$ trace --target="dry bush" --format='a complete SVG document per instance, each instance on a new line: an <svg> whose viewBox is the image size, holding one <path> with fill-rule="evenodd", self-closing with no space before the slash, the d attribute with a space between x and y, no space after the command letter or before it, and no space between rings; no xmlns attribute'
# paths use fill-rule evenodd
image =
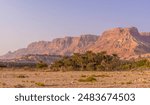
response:
<svg viewBox="0 0 150 105"><path fill-rule="evenodd" d="M18 78L27 78L29 77L23 74L21 74L16 77Z"/></svg>
<svg viewBox="0 0 150 105"><path fill-rule="evenodd" d="M45 86L45 84L41 82L34 83L38 86Z"/></svg>
<svg viewBox="0 0 150 105"><path fill-rule="evenodd" d="M18 84L13 87L17 88L24 88L26 87L22 84Z"/></svg>
<svg viewBox="0 0 150 105"><path fill-rule="evenodd" d="M82 78L77 81L81 82L96 82L97 80L95 77L91 76L88 77L84 79Z"/></svg>

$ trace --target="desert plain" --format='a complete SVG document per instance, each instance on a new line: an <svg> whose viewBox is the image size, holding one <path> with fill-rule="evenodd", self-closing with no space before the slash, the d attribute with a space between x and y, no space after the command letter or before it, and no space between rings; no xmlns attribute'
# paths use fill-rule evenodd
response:
<svg viewBox="0 0 150 105"><path fill-rule="evenodd" d="M24 68L0 68L0 88L150 88L150 70L140 70L120 71L61 71L55 72L57 71L51 71L48 69L40 69L32 68L34 69Z"/></svg>

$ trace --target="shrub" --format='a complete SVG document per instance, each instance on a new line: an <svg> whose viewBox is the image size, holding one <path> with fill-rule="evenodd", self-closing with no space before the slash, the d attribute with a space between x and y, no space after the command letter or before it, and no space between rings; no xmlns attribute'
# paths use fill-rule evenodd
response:
<svg viewBox="0 0 150 105"><path fill-rule="evenodd" d="M136 66L139 67L145 66L148 67L149 66L150 68L150 62L148 60L144 59L140 60L136 62Z"/></svg>
<svg viewBox="0 0 150 105"><path fill-rule="evenodd" d="M48 65L42 61L41 61L35 65L37 66L35 67L40 68L44 68L48 67Z"/></svg>
<svg viewBox="0 0 150 105"><path fill-rule="evenodd" d="M96 64L94 63L88 63L86 67L87 70L96 70Z"/></svg>
<svg viewBox="0 0 150 105"><path fill-rule="evenodd" d="M86 75L82 74L81 77L88 77Z"/></svg>
<svg viewBox="0 0 150 105"><path fill-rule="evenodd" d="M25 88L25 86L21 84L18 84L13 87L17 88Z"/></svg>
<svg viewBox="0 0 150 105"><path fill-rule="evenodd" d="M98 75L91 75L94 77L102 77L100 78L111 77L109 75L105 74L102 74Z"/></svg>
<svg viewBox="0 0 150 105"><path fill-rule="evenodd" d="M94 82L98 80L94 77L92 76L90 76L84 79L80 79L77 81L82 82Z"/></svg>
<svg viewBox="0 0 150 105"><path fill-rule="evenodd" d="M34 83L38 86L45 86L45 84L40 82Z"/></svg>
<svg viewBox="0 0 150 105"><path fill-rule="evenodd" d="M133 84L133 82L132 81L128 81L128 82L125 83L127 84Z"/></svg>
<svg viewBox="0 0 150 105"><path fill-rule="evenodd" d="M105 67L102 65L97 65L96 68L97 66L97 70L105 70Z"/></svg>
<svg viewBox="0 0 150 105"><path fill-rule="evenodd" d="M21 74L16 77L18 78L28 78L28 76Z"/></svg>
<svg viewBox="0 0 150 105"><path fill-rule="evenodd" d="M121 64L119 68L123 70L126 70L131 69L132 65L133 64L123 64L122 66Z"/></svg>
<svg viewBox="0 0 150 105"><path fill-rule="evenodd" d="M107 71L116 70L128 70L136 68L150 68L150 61L146 60L147 59L133 60L123 60L119 58L117 54L108 55L106 52L96 53L94 53L90 51L87 52L83 54L77 53L76 53L69 57L65 57L63 58L58 61L54 62L51 66L52 69L55 70L59 70L63 69L68 70L83 70L81 71L88 70L94 71L97 70L103 70Z"/></svg>

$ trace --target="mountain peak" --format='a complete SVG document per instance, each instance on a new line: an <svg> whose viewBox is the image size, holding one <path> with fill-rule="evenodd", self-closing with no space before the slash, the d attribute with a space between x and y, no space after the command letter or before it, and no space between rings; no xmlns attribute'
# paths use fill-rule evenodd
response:
<svg viewBox="0 0 150 105"><path fill-rule="evenodd" d="M135 27L127 27L125 28L119 27L115 28L113 28L106 31L104 32L112 32L119 33L126 32L139 33L137 28Z"/></svg>
<svg viewBox="0 0 150 105"><path fill-rule="evenodd" d="M102 34L99 38L94 45L89 48L90 50L95 52L108 51L106 52L110 54L115 53L117 53L119 56L126 57L132 56L138 54L146 53L146 52L150 53L150 47L148 46L150 43L146 40L149 38L146 38L146 39L142 37L138 31L139 30L135 27L123 28L120 27L116 28L110 29L106 31L103 33Z"/></svg>

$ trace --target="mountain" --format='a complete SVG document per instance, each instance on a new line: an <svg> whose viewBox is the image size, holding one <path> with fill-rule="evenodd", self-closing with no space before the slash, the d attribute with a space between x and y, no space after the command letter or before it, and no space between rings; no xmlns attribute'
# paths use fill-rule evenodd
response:
<svg viewBox="0 0 150 105"><path fill-rule="evenodd" d="M143 32L142 34L138 32L138 29L134 27L130 27L132 28L116 28L105 31L93 45L88 48L88 50L95 52L107 51L107 53L112 54L112 53L116 53L121 57L128 57L138 55L149 53L150 53L150 34L148 33Z"/></svg>
<svg viewBox="0 0 150 105"><path fill-rule="evenodd" d="M150 32L141 32L140 34L144 36L150 36Z"/></svg>
<svg viewBox="0 0 150 105"><path fill-rule="evenodd" d="M41 56L41 54L45 55L43 54L52 55L70 55L75 52L77 53L78 52L85 52L87 47L93 44L98 38L98 36L94 35L82 35L79 37L72 37L58 38L51 41L44 41L34 42L30 44L29 44L27 48L20 49L16 51L11 53L10 51L8 54L7 54L1 57L0 58L3 59L10 59L19 58L25 55L34 54L40 54Z"/></svg>
<svg viewBox="0 0 150 105"><path fill-rule="evenodd" d="M79 37L72 37L58 38L51 41L44 41L34 42L28 45L27 48L20 49L16 51L12 52L9 52L9 53L5 55L0 57L0 59L10 59L19 58L26 55L32 55L36 54L45 55L43 54L52 55L71 55L74 53L83 53L87 51L99 52L103 51L107 51L108 54L112 54L115 53L119 55L120 57L125 58L130 58L133 56L149 55L150 53L150 32L139 32L137 28L135 27L125 28L117 27L119 28L114 28L106 31L101 34L100 36L92 35L82 35Z"/></svg>

